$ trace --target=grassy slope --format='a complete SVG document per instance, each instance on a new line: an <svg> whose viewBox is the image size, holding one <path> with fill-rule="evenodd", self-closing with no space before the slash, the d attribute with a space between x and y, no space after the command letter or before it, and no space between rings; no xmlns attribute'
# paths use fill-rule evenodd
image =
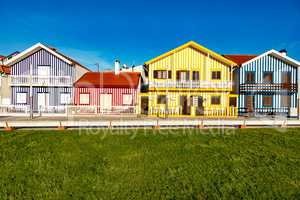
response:
<svg viewBox="0 0 300 200"><path fill-rule="evenodd" d="M230 135L216 134L196 134L201 130L193 130L193 133L187 134L180 130L173 131L169 135L166 130L160 132L150 130L146 132L142 131L136 135L108 135L103 132L97 135L78 134L78 131L57 132L53 131L21 131L12 134L0 133L0 198L23 198L27 197L44 199L89 198L100 197L104 199L208 199L239 199L243 197L247 199L261 198L268 199L293 199L300 198L300 129L291 129L283 133L270 129L255 129L251 130L235 130L235 134Z"/></svg>

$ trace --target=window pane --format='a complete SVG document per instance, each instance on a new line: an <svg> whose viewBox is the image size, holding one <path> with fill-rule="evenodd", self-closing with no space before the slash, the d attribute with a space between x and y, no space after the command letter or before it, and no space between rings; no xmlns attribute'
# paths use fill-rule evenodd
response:
<svg viewBox="0 0 300 200"><path fill-rule="evenodd" d="M281 98L281 106L284 107L290 107L291 101L291 96L287 95L282 95Z"/></svg>
<svg viewBox="0 0 300 200"><path fill-rule="evenodd" d="M211 104L213 105L217 105L221 104L221 97L219 96L212 96L211 99Z"/></svg>
<svg viewBox="0 0 300 200"><path fill-rule="evenodd" d="M221 78L221 72L219 71L212 71L212 79L215 80L220 80Z"/></svg>
<svg viewBox="0 0 300 200"><path fill-rule="evenodd" d="M80 104L89 104L90 102L89 98L89 94L80 94Z"/></svg>
<svg viewBox="0 0 300 200"><path fill-rule="evenodd" d="M27 93L17 93L16 98L17 96L16 102L17 100L17 104L26 104L27 102Z"/></svg>
<svg viewBox="0 0 300 200"><path fill-rule="evenodd" d="M157 100L157 104L166 104L166 95L158 95Z"/></svg>
<svg viewBox="0 0 300 200"><path fill-rule="evenodd" d="M123 97L123 104L126 105L131 105L132 103L132 95L128 94L124 94Z"/></svg>
<svg viewBox="0 0 300 200"><path fill-rule="evenodd" d="M273 83L273 73L271 72L264 72L263 77L264 83Z"/></svg>
<svg viewBox="0 0 300 200"><path fill-rule="evenodd" d="M254 83L255 81L255 73L253 72L246 72L246 83Z"/></svg>

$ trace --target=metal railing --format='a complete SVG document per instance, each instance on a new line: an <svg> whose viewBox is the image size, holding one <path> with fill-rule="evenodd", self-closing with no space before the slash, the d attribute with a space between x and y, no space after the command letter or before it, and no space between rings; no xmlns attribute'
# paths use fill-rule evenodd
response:
<svg viewBox="0 0 300 200"><path fill-rule="evenodd" d="M249 84L245 83L247 84L241 84L240 87L240 91L243 92L276 92L276 91L280 92L284 91L293 92L297 92L297 84L281 83L280 83L269 84L265 83Z"/></svg>
<svg viewBox="0 0 300 200"><path fill-rule="evenodd" d="M76 106L69 106L67 107L67 111L68 115L73 115L92 114L100 114L104 115L113 114L135 114L136 112L136 106L113 106L109 108L103 108L99 106L81 106L83 105L78 106L74 105Z"/></svg>
<svg viewBox="0 0 300 200"><path fill-rule="evenodd" d="M71 76L44 76L32 75L34 76L26 75L11 75L9 76L10 80L10 85L17 86L28 86L31 84L30 83L34 86L72 86L72 80Z"/></svg>
<svg viewBox="0 0 300 200"><path fill-rule="evenodd" d="M149 87L152 88L189 88L193 89L200 88L212 88L223 89L232 88L233 84L231 81L195 81L189 80L191 81L173 81L155 82L149 82Z"/></svg>

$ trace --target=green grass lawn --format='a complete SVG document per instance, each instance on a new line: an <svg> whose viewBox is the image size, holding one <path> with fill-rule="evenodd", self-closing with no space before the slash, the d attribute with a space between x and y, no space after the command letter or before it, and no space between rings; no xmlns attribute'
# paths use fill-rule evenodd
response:
<svg viewBox="0 0 300 200"><path fill-rule="evenodd" d="M218 130L213 131L192 129L190 130L163 130L159 131L147 130L121 132L116 130L111 132L108 130L100 131L98 135L91 132L73 130L61 132L57 131L18 131L11 133L0 132L0 199L74 199L192 199L300 199L300 129L285 129L281 131L274 129L242 129L226 130L231 134L224 134Z"/></svg>

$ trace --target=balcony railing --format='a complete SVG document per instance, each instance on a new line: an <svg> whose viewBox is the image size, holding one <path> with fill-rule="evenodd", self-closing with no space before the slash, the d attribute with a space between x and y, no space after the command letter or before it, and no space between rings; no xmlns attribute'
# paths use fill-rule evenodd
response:
<svg viewBox="0 0 300 200"><path fill-rule="evenodd" d="M259 83L255 84L241 84L240 87L240 91L243 92L274 92L278 91L297 92L297 84L281 83L268 84L262 83Z"/></svg>
<svg viewBox="0 0 300 200"><path fill-rule="evenodd" d="M30 86L28 85L32 84L32 86L72 86L72 80L71 76L42 76L32 75L34 76L26 75L11 75L10 78L10 84L13 86Z"/></svg>
<svg viewBox="0 0 300 200"><path fill-rule="evenodd" d="M228 89L232 88L232 84L233 85L231 81L220 81L216 82L212 81L166 81L164 82L149 82L149 88L180 88L199 89L197 88L206 89L210 88L223 89Z"/></svg>

